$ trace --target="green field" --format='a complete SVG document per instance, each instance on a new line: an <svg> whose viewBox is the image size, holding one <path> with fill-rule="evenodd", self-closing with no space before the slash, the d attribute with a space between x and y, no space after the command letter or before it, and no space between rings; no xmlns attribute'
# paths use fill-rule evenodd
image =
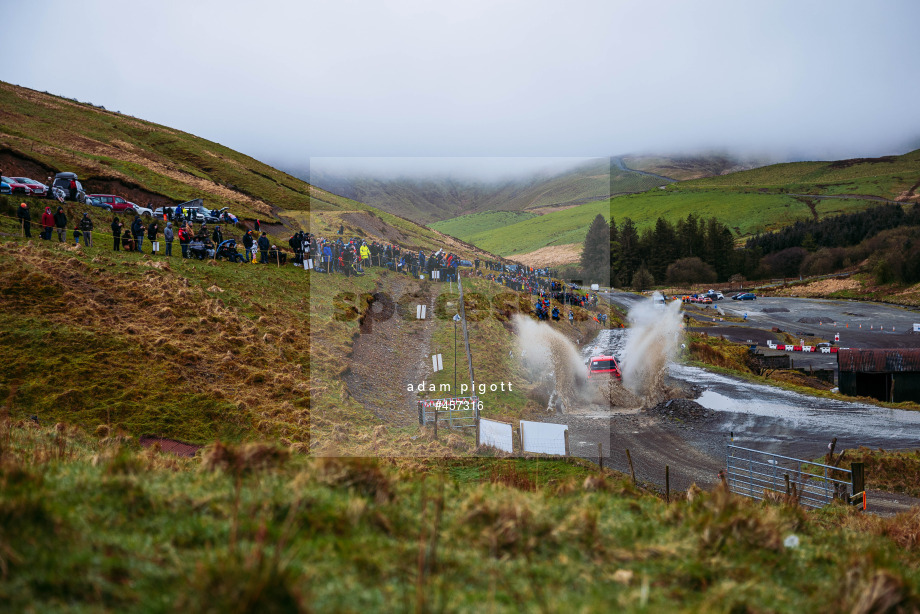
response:
<svg viewBox="0 0 920 614"><path fill-rule="evenodd" d="M469 241L470 237L486 232L492 231L533 218L539 217L535 214L521 211L492 211L488 212L470 214L430 224L430 228L458 238L465 241Z"/></svg>
<svg viewBox="0 0 920 614"><path fill-rule="evenodd" d="M487 251L504 256L526 253L550 245L560 245L583 242L590 223L599 213L609 220L610 210L609 201L604 200L531 218L510 225L484 231L468 236L465 240Z"/></svg>

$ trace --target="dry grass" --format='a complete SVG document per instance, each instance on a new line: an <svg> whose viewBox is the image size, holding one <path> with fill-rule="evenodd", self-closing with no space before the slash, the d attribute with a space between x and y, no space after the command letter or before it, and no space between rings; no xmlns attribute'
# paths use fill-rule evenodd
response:
<svg viewBox="0 0 920 614"><path fill-rule="evenodd" d="M579 262L581 254L584 245L577 243L558 245L545 247L526 253L513 255L508 257L527 266L538 267L555 267Z"/></svg>

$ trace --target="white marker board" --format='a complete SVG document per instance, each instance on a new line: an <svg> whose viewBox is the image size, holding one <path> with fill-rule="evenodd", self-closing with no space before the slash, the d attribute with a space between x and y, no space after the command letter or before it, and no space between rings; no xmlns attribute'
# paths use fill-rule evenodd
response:
<svg viewBox="0 0 920 614"><path fill-rule="evenodd" d="M527 452L532 452L550 454L565 455L565 434L568 425L526 421L521 420L520 424L523 450Z"/></svg>
<svg viewBox="0 0 920 614"><path fill-rule="evenodd" d="M512 425L510 424L484 419L480 419L480 444L486 446L490 446L508 453L513 453L513 444Z"/></svg>

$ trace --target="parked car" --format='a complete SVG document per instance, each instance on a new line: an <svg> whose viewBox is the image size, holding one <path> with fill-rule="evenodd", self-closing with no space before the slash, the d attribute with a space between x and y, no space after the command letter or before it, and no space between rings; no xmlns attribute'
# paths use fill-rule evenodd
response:
<svg viewBox="0 0 920 614"><path fill-rule="evenodd" d="M235 223L236 219L235 216L230 216L227 207L219 210L210 210L203 206L203 199L193 199L170 208L175 216L175 210L181 209L184 215L190 222L197 223L218 223L222 222ZM159 207L151 213L158 218L163 218L164 207Z"/></svg>
<svg viewBox="0 0 920 614"><path fill-rule="evenodd" d="M757 297L752 293L738 293L731 298L734 300L756 300Z"/></svg>
<svg viewBox="0 0 920 614"><path fill-rule="evenodd" d="M698 296L697 302L703 304L711 304L713 303L713 299L709 296L708 295L704 295L699 297Z"/></svg>
<svg viewBox="0 0 920 614"><path fill-rule="evenodd" d="M49 187L42 183L32 179L24 177L14 177L13 179L28 186L31 190L32 194L36 196L46 196Z"/></svg>
<svg viewBox="0 0 920 614"><path fill-rule="evenodd" d="M77 202L84 203L86 198L86 193L76 174L71 172L62 172L56 174L49 189L54 197L60 200L69 198L69 191L71 179L76 182L77 192L76 198Z"/></svg>
<svg viewBox="0 0 920 614"><path fill-rule="evenodd" d="M108 194L91 194L86 197L102 204L93 205L96 206L108 206L113 212L122 212L129 211L136 215L144 215L150 217L153 215L153 211L148 208L139 206L119 196Z"/></svg>
<svg viewBox="0 0 920 614"><path fill-rule="evenodd" d="M4 181L0 181L0 194L4 195L8 195L12 194L12 190L10 184Z"/></svg>
<svg viewBox="0 0 920 614"><path fill-rule="evenodd" d="M458 266L467 267L473 267L473 262L466 260L461 259Z"/></svg>
<svg viewBox="0 0 920 614"><path fill-rule="evenodd" d="M91 195L88 195L85 200L85 204L90 206L97 207L101 208L107 211L113 211L113 206L110 204L102 200Z"/></svg>
<svg viewBox="0 0 920 614"><path fill-rule="evenodd" d="M29 185L18 181L14 178L3 176L0 180L10 186L11 192L13 194L17 194L25 196L28 196L32 194L32 190Z"/></svg>
<svg viewBox="0 0 920 614"><path fill-rule="evenodd" d="M621 372L620 367L615 357L611 355L603 355L590 358L588 366L588 378L603 376L611 376L621 378Z"/></svg>
<svg viewBox="0 0 920 614"><path fill-rule="evenodd" d="M136 214L141 215L148 218L153 216L153 210L147 207L140 206L135 204L134 206Z"/></svg>
<svg viewBox="0 0 920 614"><path fill-rule="evenodd" d="M710 298L715 301L724 299L724 296L722 292L716 291L711 289L705 294Z"/></svg>

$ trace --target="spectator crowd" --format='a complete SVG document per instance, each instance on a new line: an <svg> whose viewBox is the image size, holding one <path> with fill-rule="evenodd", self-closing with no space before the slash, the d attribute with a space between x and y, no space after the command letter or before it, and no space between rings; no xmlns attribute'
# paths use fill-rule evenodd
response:
<svg viewBox="0 0 920 614"><path fill-rule="evenodd" d="M469 268L468 276L488 279L515 291L535 296L534 313L540 320L560 321L562 314L561 310L550 303L554 300L566 307L579 307L596 310L598 295L581 290L574 284L566 284L551 278L548 270L489 260L463 260L457 255L442 248L436 251L414 250L391 243L366 240L358 237L344 238L344 228L340 226L337 238L325 238L301 231L293 233L287 243L293 253L292 263L323 274L341 274L347 277L363 275L367 267L379 267L403 274L439 282L456 282L461 267ZM179 251L174 255L186 259L222 259L240 263L287 264L290 255L272 244L265 231L248 229L242 237L242 253L235 237L225 237L222 225L201 223L197 230L181 209L166 208L162 220L154 218L147 224L136 214L130 222L113 215L110 225L113 249L173 257L174 242L179 242ZM42 240L52 240L56 233L59 242L67 241L68 228L75 243L93 247L94 223L88 212L72 224L60 205L55 213L47 206L40 219ZM25 237L31 238L31 215L26 204L22 203L17 213ZM599 313L593 318L601 324L606 324L606 314ZM572 323L575 314L569 308L567 318Z"/></svg>

